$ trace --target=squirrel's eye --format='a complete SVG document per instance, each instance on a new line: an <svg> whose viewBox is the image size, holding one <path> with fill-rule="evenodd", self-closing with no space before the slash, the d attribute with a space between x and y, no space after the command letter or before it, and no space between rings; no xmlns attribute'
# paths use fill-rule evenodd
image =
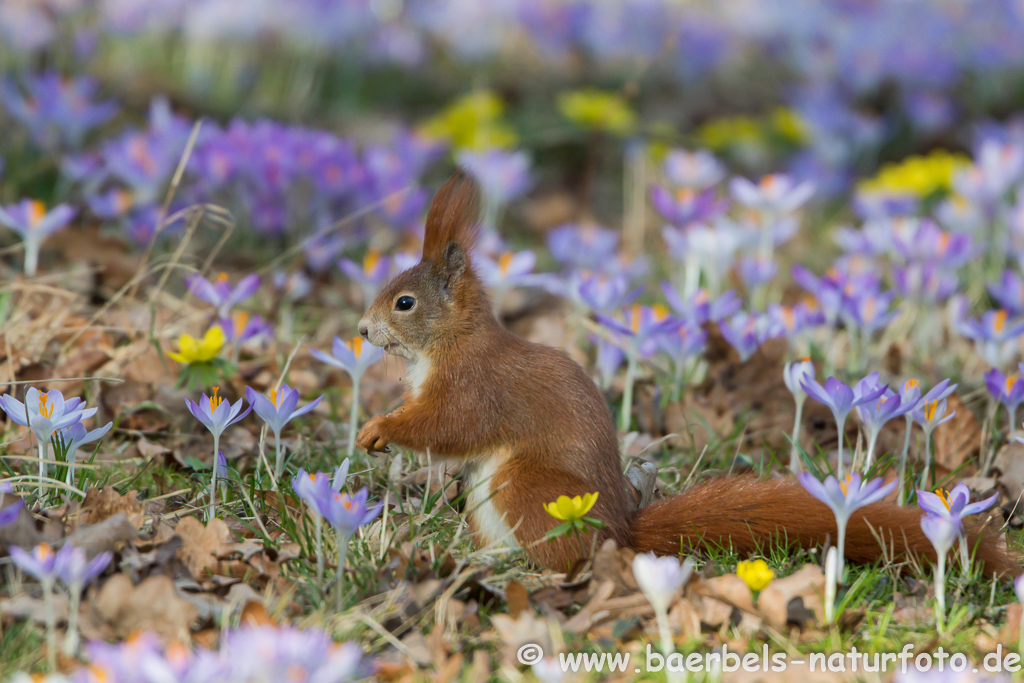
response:
<svg viewBox="0 0 1024 683"><path fill-rule="evenodd" d="M395 306L396 310L401 311L406 311L411 310L414 306L416 302L414 298L410 296L402 296L397 299Z"/></svg>

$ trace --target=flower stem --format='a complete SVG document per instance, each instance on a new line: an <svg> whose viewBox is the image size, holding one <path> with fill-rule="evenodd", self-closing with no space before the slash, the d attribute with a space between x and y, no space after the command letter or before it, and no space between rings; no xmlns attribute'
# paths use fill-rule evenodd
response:
<svg viewBox="0 0 1024 683"><path fill-rule="evenodd" d="M39 479L37 491L37 495L41 502L44 495L44 491L43 482L46 477L47 467L46 461L49 455L49 443L43 440L38 439L40 457L38 465L38 471Z"/></svg>
<svg viewBox="0 0 1024 683"><path fill-rule="evenodd" d="M931 430L925 429L925 459L924 468L921 475L920 484L920 488L923 490L931 490L928 485L930 471L931 469Z"/></svg>
<svg viewBox="0 0 1024 683"><path fill-rule="evenodd" d="M208 523L212 519L216 518L217 514L216 506L217 504L216 498L217 488L217 464L219 449L219 434L214 433L213 470L210 488L210 506L208 510L207 519Z"/></svg>
<svg viewBox="0 0 1024 683"><path fill-rule="evenodd" d="M844 417L841 424L837 422L838 430L838 449L837 472L837 479L842 481L844 473L843 452L843 446L845 426L845 417Z"/></svg>
<svg viewBox="0 0 1024 683"><path fill-rule="evenodd" d="M620 418L620 431L624 432L628 431L631 423L631 419L633 396L633 387L638 365L638 350L634 342L631 347L628 357L628 361L623 394Z"/></svg>
<svg viewBox="0 0 1024 683"><path fill-rule="evenodd" d="M841 584L844 582L845 540L847 520L837 520L837 557L836 576L837 582Z"/></svg>
<svg viewBox="0 0 1024 683"><path fill-rule="evenodd" d="M336 608L339 612L343 610L343 582L348 543L348 538L341 529L337 529L337 547L338 561L336 581Z"/></svg>
<svg viewBox="0 0 1024 683"><path fill-rule="evenodd" d="M284 454L279 431L275 431L275 481L280 481L283 473L284 463Z"/></svg>
<svg viewBox="0 0 1024 683"><path fill-rule="evenodd" d="M804 399L796 399L796 412L791 440L790 469L794 474L802 472L802 462L799 453L799 441L802 423L802 415L804 404Z"/></svg>
<svg viewBox="0 0 1024 683"><path fill-rule="evenodd" d="M54 582L52 578L47 578L42 581L46 626L47 650L48 663L50 671L55 671L57 660L56 627L56 618L54 596Z"/></svg>
<svg viewBox="0 0 1024 683"><path fill-rule="evenodd" d="M316 536L315 541L316 545L317 565L317 575L318 583L322 583L325 566L325 559L323 553L323 521L320 514L315 511L313 513L315 528L315 532Z"/></svg>
<svg viewBox="0 0 1024 683"><path fill-rule="evenodd" d="M905 487L907 459L909 448L910 439L913 423L908 412L905 417L906 423L905 438L900 460L899 479L897 501L899 505L905 504Z"/></svg>
<svg viewBox="0 0 1024 683"><path fill-rule="evenodd" d="M938 553L935 577L936 608L937 612L937 630L940 635L944 635L945 625L945 571L946 557L944 553Z"/></svg>
<svg viewBox="0 0 1024 683"><path fill-rule="evenodd" d="M352 404L349 422L349 440L347 453L348 457L352 457L354 453L356 433L356 426L358 418L359 396L359 378L353 378L352 393Z"/></svg>
<svg viewBox="0 0 1024 683"><path fill-rule="evenodd" d="M82 590L82 586L80 582L74 582L69 587L69 593L70 597L69 606L68 626L63 648L64 654L70 657L74 655L78 648L79 641L78 624L78 615Z"/></svg>
<svg viewBox="0 0 1024 683"><path fill-rule="evenodd" d="M876 446L879 430L873 426L869 439L869 443L865 461L864 472L866 474L872 465L874 452Z"/></svg>

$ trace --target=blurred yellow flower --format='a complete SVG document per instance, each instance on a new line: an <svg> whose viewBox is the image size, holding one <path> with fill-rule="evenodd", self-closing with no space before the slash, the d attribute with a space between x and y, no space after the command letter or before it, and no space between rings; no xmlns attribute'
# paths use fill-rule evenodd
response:
<svg viewBox="0 0 1024 683"><path fill-rule="evenodd" d="M764 135L761 123L751 117L741 116L718 118L705 124L698 129L697 136L702 145L716 151L720 151L734 145L745 144L762 144L764 140Z"/></svg>
<svg viewBox="0 0 1024 683"><path fill-rule="evenodd" d="M179 352L168 351L167 355L172 359L180 363L192 364L209 362L220 352L225 342L225 335L220 325L214 325L207 330L202 339L198 340L187 334L182 334L178 340Z"/></svg>
<svg viewBox="0 0 1024 683"><path fill-rule="evenodd" d="M499 119L504 113L504 104L497 94L488 90L481 90L466 95L456 100L443 110L423 123L420 128L420 132L428 137L446 139L456 148L478 151L499 148L508 148L516 142L516 133Z"/></svg>
<svg viewBox="0 0 1024 683"><path fill-rule="evenodd" d="M559 496L557 500L551 503L544 504L545 510L553 517L560 520L572 522L580 519L589 512L596 502L599 492L595 492L571 498L565 495Z"/></svg>
<svg viewBox="0 0 1024 683"><path fill-rule="evenodd" d="M772 130L779 136L789 142L797 145L805 143L809 137L807 125L795 110L784 107L779 107L772 112L769 119Z"/></svg>
<svg viewBox="0 0 1024 683"><path fill-rule="evenodd" d="M908 195L916 197L926 197L936 192L948 192L952 187L953 178L958 171L968 166L970 161L966 156L939 149L925 156L910 156L900 162L884 165L874 178L863 181L857 185L860 192L899 195Z"/></svg>
<svg viewBox="0 0 1024 683"><path fill-rule="evenodd" d="M737 565L736 573L748 586L752 591L759 591L766 587L772 580L774 576L773 571L768 567L766 562L762 559L748 561L740 561Z"/></svg>
<svg viewBox="0 0 1024 683"><path fill-rule="evenodd" d="M558 108L567 119L586 128L601 130L620 135L629 133L635 125L635 114L625 99L617 94L594 89L584 89L561 94L558 99Z"/></svg>

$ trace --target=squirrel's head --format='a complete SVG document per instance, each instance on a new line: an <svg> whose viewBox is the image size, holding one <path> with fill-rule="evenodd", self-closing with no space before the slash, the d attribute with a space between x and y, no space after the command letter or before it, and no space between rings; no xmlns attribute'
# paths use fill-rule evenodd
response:
<svg viewBox="0 0 1024 683"><path fill-rule="evenodd" d="M432 201L427 215L422 261L387 284L370 306L358 325L360 334L373 345L383 347L385 351L414 361L436 344L451 340L474 329L474 321L481 314L490 315L490 305L483 287L472 266L471 253L477 237L478 193L476 184L460 170L445 182Z"/></svg>

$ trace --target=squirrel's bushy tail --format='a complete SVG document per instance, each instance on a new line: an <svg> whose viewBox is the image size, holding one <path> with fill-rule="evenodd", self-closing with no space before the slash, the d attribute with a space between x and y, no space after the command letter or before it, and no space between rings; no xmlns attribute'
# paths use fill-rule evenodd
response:
<svg viewBox="0 0 1024 683"><path fill-rule="evenodd" d="M743 555L766 553L772 542L804 547L820 546L829 538L835 544L837 529L832 511L804 490L795 478L764 480L751 476L707 480L676 496L656 502L638 512L631 524L632 548L637 551L668 555L715 547L731 549ZM935 551L920 527L922 511L915 507L901 507L888 503L878 503L862 508L853 514L847 526L845 558L856 562L871 563L884 555L901 562L910 555L934 561ZM983 564L987 574L1013 576L1022 572L1017 557L1007 549L998 534L989 529L968 528L968 540L975 559Z"/></svg>

